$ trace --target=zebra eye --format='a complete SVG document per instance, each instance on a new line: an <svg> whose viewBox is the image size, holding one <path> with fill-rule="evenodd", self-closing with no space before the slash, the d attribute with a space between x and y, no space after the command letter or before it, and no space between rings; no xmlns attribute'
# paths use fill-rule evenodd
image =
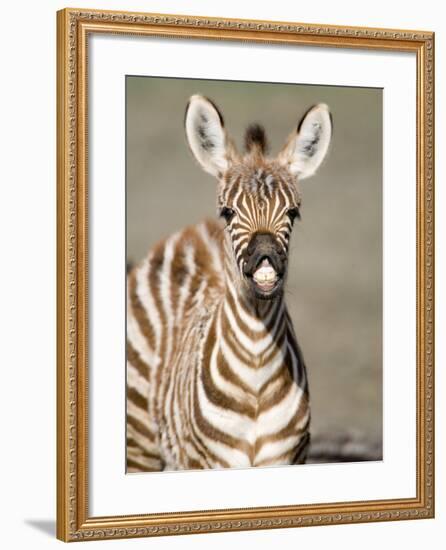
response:
<svg viewBox="0 0 446 550"><path fill-rule="evenodd" d="M293 207L295 208L292 208L287 211L287 215L288 215L292 223L294 222L296 218L300 220L301 218L300 211L298 207Z"/></svg>
<svg viewBox="0 0 446 550"><path fill-rule="evenodd" d="M224 218L225 219L227 223L229 223L235 213L232 209L227 207L223 207L220 211L220 216Z"/></svg>

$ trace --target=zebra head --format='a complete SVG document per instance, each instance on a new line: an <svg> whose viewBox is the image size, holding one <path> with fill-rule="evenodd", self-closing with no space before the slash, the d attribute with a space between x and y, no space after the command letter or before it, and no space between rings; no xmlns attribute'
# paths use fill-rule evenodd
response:
<svg viewBox="0 0 446 550"><path fill-rule="evenodd" d="M298 189L298 181L313 175L321 164L328 150L332 132L332 122L330 113L326 104L319 104L309 109L275 158L267 157L267 143L264 129L256 123L248 127L245 137L245 152L240 155L225 128L222 115L212 101L200 95L190 97L185 116L185 131L191 151L203 169L218 179L217 205L219 214L226 222L227 243L233 275L238 279L240 288L250 295L263 300L271 300L282 292L287 270L289 244L294 221L300 217L301 198Z"/></svg>

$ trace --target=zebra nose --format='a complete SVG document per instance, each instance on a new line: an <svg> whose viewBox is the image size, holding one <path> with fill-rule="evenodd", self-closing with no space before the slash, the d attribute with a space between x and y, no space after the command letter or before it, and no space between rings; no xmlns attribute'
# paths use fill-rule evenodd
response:
<svg viewBox="0 0 446 550"><path fill-rule="evenodd" d="M267 251L271 250L272 252L275 248L275 237L270 233L255 233L250 240L247 247L247 254L251 255L260 249L264 250L264 255L267 255Z"/></svg>
<svg viewBox="0 0 446 550"><path fill-rule="evenodd" d="M251 238L246 249L245 258L245 273L252 274L259 264L266 258L278 273L282 273L284 270L285 259L281 253L281 248L273 234L269 233L256 233Z"/></svg>

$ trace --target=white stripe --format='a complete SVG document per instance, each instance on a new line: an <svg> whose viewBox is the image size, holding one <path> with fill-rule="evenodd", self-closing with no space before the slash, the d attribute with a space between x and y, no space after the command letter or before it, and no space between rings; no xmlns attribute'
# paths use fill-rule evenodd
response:
<svg viewBox="0 0 446 550"><path fill-rule="evenodd" d="M202 238L205 244L207 249L210 253L212 257L212 261L214 269L217 273L222 273L223 267L220 253L220 249L215 239L211 239L211 238L208 232L207 227L204 223L198 225L198 231Z"/></svg>
<svg viewBox="0 0 446 550"><path fill-rule="evenodd" d="M176 244L180 237L181 233L176 233L166 240L164 251L164 257L159 279L159 289L165 315L166 323L166 347L163 359L164 370L158 393L158 402L163 408L167 425L164 427L163 440L167 435L166 430L169 434L169 437L172 441L172 445L175 450L177 443L174 435L175 431L175 420L170 413L172 389L174 378L166 375L166 368L171 369L172 374L175 374L174 367L171 362L171 357L173 345L172 331L175 321L173 309L171 300L172 272L171 266L175 253Z"/></svg>
<svg viewBox="0 0 446 550"><path fill-rule="evenodd" d="M203 278L198 288L194 298L195 306L200 306L204 302L205 294L206 291L208 286L208 282L206 278Z"/></svg>
<svg viewBox="0 0 446 550"><path fill-rule="evenodd" d="M159 452L157 444L151 441L146 435L142 434L138 431L129 423L127 425L127 434L128 438L134 439L138 446L142 448L146 452L154 454L159 454Z"/></svg>
<svg viewBox="0 0 446 550"><path fill-rule="evenodd" d="M147 411L141 408L136 405L129 399L127 399L127 414L133 417L138 420L144 425L151 431L153 431L153 427L154 423L151 420L149 415Z"/></svg>
<svg viewBox="0 0 446 550"><path fill-rule="evenodd" d="M195 253L194 247L189 244L184 247L184 254L186 267L188 271L188 275L183 284L180 290L177 311L176 316L178 324L183 320L183 313L186 300L189 295L191 282L196 272L196 267L194 259Z"/></svg>
<svg viewBox="0 0 446 550"><path fill-rule="evenodd" d="M217 363L217 358L219 351L219 346L215 344L211 355L210 370L211 377L215 385L223 394L233 398L242 403L250 399L254 399L253 405L255 405L255 398L246 394L242 389L223 377L219 371ZM220 342L222 337L221 332L220 318L217 327L216 342Z"/></svg>
<svg viewBox="0 0 446 550"><path fill-rule="evenodd" d="M187 456L194 460L198 461L203 468L206 467L206 464L201 456L196 450L195 448L191 443L187 441L184 447Z"/></svg>
<svg viewBox="0 0 446 550"><path fill-rule="evenodd" d="M143 397L147 398L149 391L149 385L147 379L140 375L137 369L129 362L127 362L127 384L131 387L137 390Z"/></svg>
<svg viewBox="0 0 446 550"><path fill-rule="evenodd" d="M260 414L258 418L259 436L266 436L274 434L284 428L291 420L300 406L304 393L300 387L293 383L290 387L288 394L276 405L268 410ZM307 420L309 413L308 407L301 420L296 426L296 430L303 428Z"/></svg>
<svg viewBox="0 0 446 550"><path fill-rule="evenodd" d="M278 197L276 195L275 200L274 208L270 217L270 224L272 225L278 209L280 204Z"/></svg>
<svg viewBox="0 0 446 550"><path fill-rule="evenodd" d="M233 285L231 281L227 280L227 287L230 292L236 308L238 315L244 323L251 331L257 332L265 330L265 326L266 322L252 316L247 313L244 308L240 305L237 294Z"/></svg>
<svg viewBox="0 0 446 550"><path fill-rule="evenodd" d="M159 460L153 458L145 457L141 455L136 451L129 447L127 454L128 458L137 463L140 468L144 470L153 469L159 469L160 464Z"/></svg>
<svg viewBox="0 0 446 550"><path fill-rule="evenodd" d="M268 443L262 446L260 450L256 455L254 461L254 466L259 464L260 462L273 459L282 455L286 452L292 450L293 448L297 448L298 442L302 435L303 434L295 434L295 435L273 442Z"/></svg>
<svg viewBox="0 0 446 550"><path fill-rule="evenodd" d="M246 454L239 450L230 447L221 442L208 438L199 428L195 421L194 415L192 413L190 420L193 424L194 430L199 436L204 445L218 458L225 461L233 467L242 467L251 466L250 460ZM193 392L190 392L190 411L193 407ZM201 409L203 417L207 420L207 414Z"/></svg>
<svg viewBox="0 0 446 550"><path fill-rule="evenodd" d="M201 383L199 381L198 386L198 404L202 412L203 417L212 425L224 433L237 438L243 439L251 433L251 438L247 440L253 443L255 440L255 434L253 430L255 422L247 416L235 412L229 409L225 409L216 405L209 400Z"/></svg>
<svg viewBox="0 0 446 550"><path fill-rule="evenodd" d="M166 416L170 421L174 428L169 430L171 434L182 434L182 427L177 410L179 405L177 397L175 393L175 383L180 375L178 368L173 368L180 362L185 360L181 357L184 356L183 351L181 348L175 358L172 358L171 367L174 378L165 377L166 383L169 383L164 398L164 409ZM188 271L188 275L183 284L180 290L176 315L176 323L179 327L183 321L183 313L186 300L190 294L190 287L192 279L196 271L196 267L194 261L195 248L188 243L184 248L185 263ZM174 415L171 419L170 410L172 407L174 411ZM176 437L175 438L175 444L177 444Z"/></svg>
<svg viewBox="0 0 446 550"><path fill-rule="evenodd" d="M148 279L149 279L151 255L144 260L141 266L136 271L136 293L138 298L141 303L152 326L153 326L156 337L156 341L159 342L161 330L161 322L159 313L151 294Z"/></svg>
<svg viewBox="0 0 446 550"><path fill-rule="evenodd" d="M133 315L133 312L130 305L130 299L128 294L127 301L128 299L127 328L127 337L131 345L140 355L142 360L150 367L157 366L160 361L159 357L152 351L148 344L147 340L143 335L136 319ZM127 287L127 291L129 294L129 289Z"/></svg>
<svg viewBox="0 0 446 550"><path fill-rule="evenodd" d="M232 372L242 379L243 382L251 388L254 392L258 392L261 387L271 379L274 375L282 366L284 362L284 352L279 348L269 363L257 368L255 365L248 366L237 357L227 343L224 335L221 335L219 342L220 348L227 363Z"/></svg>
<svg viewBox="0 0 446 550"><path fill-rule="evenodd" d="M241 345L253 355L259 355L265 352L267 348L272 345L280 322L283 321L283 307L281 307L274 326L271 332L269 332L262 338L256 341L252 340L240 330L234 316L227 302L225 302L224 307L228 321L232 329L236 334L237 339Z"/></svg>
<svg viewBox="0 0 446 550"><path fill-rule="evenodd" d="M272 381L267 385L262 393L262 401L266 401L268 399L280 388L283 383L283 377L280 377L273 381Z"/></svg>
<svg viewBox="0 0 446 550"><path fill-rule="evenodd" d="M237 238L233 238L232 241L234 251L240 243L245 240L247 243L248 241L248 237L244 231L234 231L234 236L237 236L239 232L240 234L241 232L241 236Z"/></svg>
<svg viewBox="0 0 446 550"><path fill-rule="evenodd" d="M166 351L165 356L163 359L164 363L169 363L172 347L171 331L174 320L170 292L171 294L171 266L174 255L174 251L176 243L179 237L179 234L175 234L166 241L164 252L164 259L159 279L159 286L160 294L163 304L166 316L167 331L166 344Z"/></svg>

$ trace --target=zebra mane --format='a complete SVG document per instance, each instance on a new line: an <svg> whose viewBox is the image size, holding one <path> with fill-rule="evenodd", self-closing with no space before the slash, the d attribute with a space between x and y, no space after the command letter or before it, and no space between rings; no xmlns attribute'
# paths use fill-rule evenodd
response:
<svg viewBox="0 0 446 550"><path fill-rule="evenodd" d="M250 153L254 151L259 152L264 155L268 148L268 144L264 127L257 123L252 123L254 124L250 124L246 130L245 137L245 148L247 153Z"/></svg>

